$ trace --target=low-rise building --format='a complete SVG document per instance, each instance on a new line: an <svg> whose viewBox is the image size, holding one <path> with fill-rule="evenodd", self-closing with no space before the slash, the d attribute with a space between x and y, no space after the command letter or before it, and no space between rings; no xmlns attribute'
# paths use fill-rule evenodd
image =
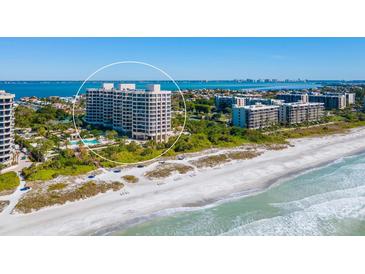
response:
<svg viewBox="0 0 365 274"><path fill-rule="evenodd" d="M231 108L233 104L233 96L215 95L214 98L215 106L217 111L221 111L228 107Z"/></svg>
<svg viewBox="0 0 365 274"><path fill-rule="evenodd" d="M296 103L285 103L280 106L279 111L279 122L287 125L300 124L306 122L311 122L320 121L324 114L324 103L304 103L298 102Z"/></svg>
<svg viewBox="0 0 365 274"><path fill-rule="evenodd" d="M278 112L279 106L272 105L268 105L256 104L257 105L241 106L234 105L232 109L232 121L233 125L238 127L252 129L259 129L269 127L278 124Z"/></svg>
<svg viewBox="0 0 365 274"><path fill-rule="evenodd" d="M225 109L226 108L232 108L233 105L237 105L242 106L245 104L245 99L244 97L230 96L215 95L214 97L215 105L217 111L221 111Z"/></svg>

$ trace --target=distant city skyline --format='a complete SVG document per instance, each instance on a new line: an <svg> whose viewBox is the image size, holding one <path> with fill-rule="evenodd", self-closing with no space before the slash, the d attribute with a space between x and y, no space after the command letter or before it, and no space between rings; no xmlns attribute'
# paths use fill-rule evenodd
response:
<svg viewBox="0 0 365 274"><path fill-rule="evenodd" d="M100 67L117 61L132 60L147 62L164 70L176 80L197 80L274 79L283 80L287 79L332 80L365 80L365 38L0 38L0 81L22 81L41 80L52 81L83 80ZM98 73L95 79L104 81L109 79L134 80L167 80L162 74L149 68L132 65L125 65Z"/></svg>

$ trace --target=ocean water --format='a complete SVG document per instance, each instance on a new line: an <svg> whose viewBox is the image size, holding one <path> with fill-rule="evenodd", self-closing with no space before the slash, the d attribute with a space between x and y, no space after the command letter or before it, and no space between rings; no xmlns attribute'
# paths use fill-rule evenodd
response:
<svg viewBox="0 0 365 274"><path fill-rule="evenodd" d="M152 219L120 231L115 231L111 235L365 235L365 154L341 159L327 166L309 171L295 178L281 182L258 194L250 196L230 199L199 208L180 209L161 212Z"/></svg>
<svg viewBox="0 0 365 274"><path fill-rule="evenodd" d="M66 97L73 96L76 94L82 83L82 81L0 81L0 90L5 90L11 93L15 93L17 99L22 97L29 96L45 97L52 96L62 96ZM321 83L317 82L304 82L282 83L245 83L233 81L177 81L177 83L181 89L201 89L208 88L215 89L217 88L234 90L249 89L261 90L280 89L302 89L313 88L321 86ZM134 83L136 83L137 88L145 88L148 83L157 83L161 84L162 89L175 91L177 88L172 81L132 81ZM102 82L98 81L92 81L86 83L81 91L81 93L85 91L86 88L91 88L100 87ZM106 83L111 81L102 81ZM131 81L123 81L126 82L131 82Z"/></svg>

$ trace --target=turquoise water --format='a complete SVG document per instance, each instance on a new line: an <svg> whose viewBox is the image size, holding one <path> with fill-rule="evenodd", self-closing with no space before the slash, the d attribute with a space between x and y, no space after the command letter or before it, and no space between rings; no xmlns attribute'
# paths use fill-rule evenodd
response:
<svg viewBox="0 0 365 274"><path fill-rule="evenodd" d="M0 90L4 89L9 92L15 93L17 99L27 96L47 97L50 96L62 96L66 97L73 96L76 94L82 83L82 81L0 81ZM248 83L232 81L177 81L177 83L181 89L202 89L206 88L215 89L217 88L234 90L247 89L265 90L276 89L300 89L313 88L321 86L321 82L304 82L282 83ZM136 84L136 88L145 88L148 83L159 83L163 89L170 90L177 90L176 86L170 81L131 81ZM91 88L100 87L102 82L98 81L92 81L85 84L81 93L87 88Z"/></svg>
<svg viewBox="0 0 365 274"><path fill-rule="evenodd" d="M160 216L125 230L115 232L113 235L365 235L365 154L342 159L328 166L307 172L293 179L276 185L261 193L247 197L233 199L213 205L203 207L199 209L185 209L168 216Z"/></svg>
<svg viewBox="0 0 365 274"><path fill-rule="evenodd" d="M96 145L101 143L98 140L94 139L90 140L83 140L83 142L87 145ZM70 141L70 144L73 145L78 145L80 141Z"/></svg>

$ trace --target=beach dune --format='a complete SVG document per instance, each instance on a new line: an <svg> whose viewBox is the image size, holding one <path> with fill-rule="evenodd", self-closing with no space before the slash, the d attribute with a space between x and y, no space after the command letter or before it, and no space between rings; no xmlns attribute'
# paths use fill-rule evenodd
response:
<svg viewBox="0 0 365 274"><path fill-rule="evenodd" d="M155 168L158 163L153 164L143 169L133 168L118 174L111 172L105 172L97 177L103 180L114 180L124 175L123 173L137 176L142 179L137 184L127 184L125 189L129 194L120 196L120 192L109 192L89 199L43 209L29 214L0 214L0 235L79 235L104 234L115 228L119 229L140 221L159 212L173 210L181 208L198 206L211 203L218 200L228 198L237 193L252 193L264 190L271 185L282 181L286 178L297 175L304 171L332 162L345 156L356 154L365 151L365 128L356 128L347 133L315 138L307 138L291 140L292 146L282 150L268 150L253 159L234 161L219 167L191 171L186 174L175 174L165 179L154 181L143 178L142 174L150 169ZM189 158L179 162L188 162Z"/></svg>

